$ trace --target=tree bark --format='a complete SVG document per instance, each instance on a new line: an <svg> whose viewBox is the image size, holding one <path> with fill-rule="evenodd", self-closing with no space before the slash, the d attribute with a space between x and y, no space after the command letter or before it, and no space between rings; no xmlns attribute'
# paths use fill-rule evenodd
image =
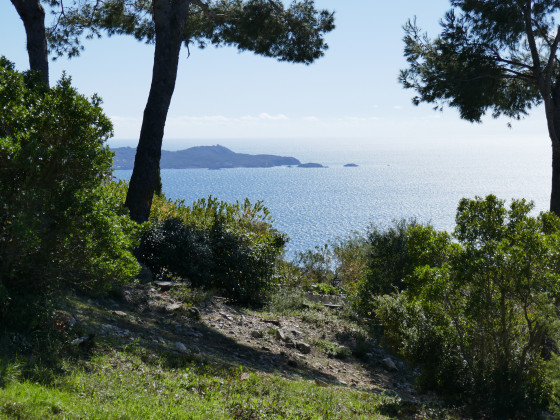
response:
<svg viewBox="0 0 560 420"><path fill-rule="evenodd" d="M30 68L32 70L40 71L42 73L44 82L49 85L49 74L48 53L46 37L45 22L45 12L39 0L11 0L24 24L27 40L27 49L29 58Z"/></svg>
<svg viewBox="0 0 560 420"><path fill-rule="evenodd" d="M556 85L552 90L551 95L551 100L547 103L545 102L546 113L548 129L552 147L552 186L550 204L550 211L560 216L560 84L557 80Z"/></svg>
<svg viewBox="0 0 560 420"><path fill-rule="evenodd" d="M130 182L125 205L128 207L132 219L139 223L147 221L150 213L153 196L158 184L162 142L167 115L175 85L180 51L184 37L184 32L190 1L184 0L153 0L153 15L155 26L155 48L152 80L148 100L145 108L132 176Z"/></svg>

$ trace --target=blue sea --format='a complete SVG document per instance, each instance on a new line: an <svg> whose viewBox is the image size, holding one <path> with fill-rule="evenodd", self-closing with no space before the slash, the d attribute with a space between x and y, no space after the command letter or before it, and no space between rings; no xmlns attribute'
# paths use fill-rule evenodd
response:
<svg viewBox="0 0 560 420"><path fill-rule="evenodd" d="M401 218L415 218L421 222L430 223L437 228L450 231L454 228L456 207L462 197L484 196L492 193L503 199L524 198L535 202L535 212L548 210L551 184L551 158L549 142L545 137L530 141L518 139L420 142L409 140L352 140L246 141L236 140L204 143L209 144L221 144L237 152L275 154L295 157L304 162L319 162L328 168L295 168L283 167L260 169L235 169L207 170L203 169L165 170L161 171L164 194L173 199L183 199L188 203L210 195L229 202L242 201L247 197L252 201L262 200L271 213L276 227L291 238L286 250L289 256L346 236L354 231L365 232L371 223L384 227ZM132 171L115 171L114 175L121 179L128 179ZM203 144L184 141L184 148ZM359 167L343 167L348 163L355 163Z"/></svg>

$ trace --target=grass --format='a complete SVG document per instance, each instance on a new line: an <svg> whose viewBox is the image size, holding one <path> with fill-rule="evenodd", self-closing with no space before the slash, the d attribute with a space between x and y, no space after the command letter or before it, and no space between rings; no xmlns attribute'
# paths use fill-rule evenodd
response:
<svg viewBox="0 0 560 420"><path fill-rule="evenodd" d="M290 418L299 419L366 419L387 418L381 413L393 409L398 402L395 398L336 386L322 387L309 380L287 380L274 375L245 371L243 367L214 364L190 357L171 354L160 354L132 345L126 347L97 349L90 359L63 361L62 373L45 381L11 377L0 392L0 419L48 419L52 418L87 419L270 419Z"/></svg>

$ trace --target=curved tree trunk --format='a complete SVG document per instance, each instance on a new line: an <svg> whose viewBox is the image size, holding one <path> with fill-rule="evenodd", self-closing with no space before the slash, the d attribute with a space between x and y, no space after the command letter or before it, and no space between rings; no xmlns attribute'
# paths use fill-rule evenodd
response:
<svg viewBox="0 0 560 420"><path fill-rule="evenodd" d="M131 218L139 223L147 221L149 217L153 195L159 181L159 169L162 143L167 115L175 85L180 51L184 37L184 32L190 1L184 0L153 0L153 15L156 33L153 72L151 86L147 103L145 108L138 146L132 175L125 204L130 211Z"/></svg>
<svg viewBox="0 0 560 420"><path fill-rule="evenodd" d="M49 84L49 74L48 55L45 25L45 12L39 0L11 0L24 24L27 38L27 47L30 65L30 69L42 72L44 83Z"/></svg>

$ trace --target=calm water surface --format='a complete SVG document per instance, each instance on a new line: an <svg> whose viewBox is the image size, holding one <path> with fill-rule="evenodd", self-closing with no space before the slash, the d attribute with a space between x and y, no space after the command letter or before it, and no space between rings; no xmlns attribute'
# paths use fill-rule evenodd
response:
<svg viewBox="0 0 560 420"><path fill-rule="evenodd" d="M498 141L493 143L477 141L419 144L412 141L390 142L377 141L331 142L287 142L265 145L239 141L235 144L223 144L237 152L256 153L271 153L293 156L304 162L319 162L329 167L321 169L288 168L205 170L198 169L176 170L161 170L164 194L173 199L183 199L188 203L209 195L231 202L248 198L252 201L262 200L269 209L275 221L275 226L292 238L287 248L290 255L347 235L353 231L365 231L371 223L386 226L396 219L413 217L423 222L429 222L439 229L453 230L456 205L462 197L483 196L492 193L503 199L522 198L533 200L538 211L548 209L550 189L550 151L545 138L532 142ZM128 180L132 171L115 171L115 177ZM342 165L352 162L358 164L358 168L346 168Z"/></svg>

